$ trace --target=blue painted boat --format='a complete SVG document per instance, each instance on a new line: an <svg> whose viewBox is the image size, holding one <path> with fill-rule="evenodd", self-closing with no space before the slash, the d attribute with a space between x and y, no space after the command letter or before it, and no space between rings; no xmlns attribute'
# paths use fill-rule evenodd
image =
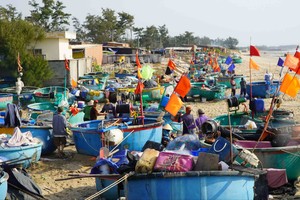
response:
<svg viewBox="0 0 300 200"><path fill-rule="evenodd" d="M0 171L0 200L4 200L6 197L8 186L7 179L8 181L9 176L6 172L2 171L1 173Z"/></svg>
<svg viewBox="0 0 300 200"><path fill-rule="evenodd" d="M41 154L44 155L50 154L54 152L56 150L56 146L54 144L53 140L52 127L46 126L21 126L20 129L22 133L29 131L31 132L32 136L39 139L42 143L42 150Z"/></svg>
<svg viewBox="0 0 300 200"><path fill-rule="evenodd" d="M74 142L78 153L83 154L94 156L99 156L99 151L102 146L103 134L108 131L117 128L123 131L124 135L124 138L133 131L133 133L124 140L118 147L118 149L126 149L138 151L141 151L145 143L149 140L160 143L162 138L162 129L163 121L159 122L152 118L144 118L144 125L140 124L137 125L132 123L132 121L128 121L118 126L112 126L108 128L103 127L102 125L104 121L98 120L93 120L78 124L76 127L69 127L73 133Z"/></svg>
<svg viewBox="0 0 300 200"><path fill-rule="evenodd" d="M19 164L23 166L23 168L28 168L31 164L32 163L37 163L41 156L42 146L44 144L40 143L37 143L39 144L34 144L26 146L10 147L0 148L0 156L5 157L9 160L14 160L14 164ZM20 160L19 162L17 161Z"/></svg>
<svg viewBox="0 0 300 200"><path fill-rule="evenodd" d="M94 78L90 79L85 78L83 79L78 80L78 84L85 87L90 90L104 90L105 88L105 82L99 81L97 78L93 79Z"/></svg>
<svg viewBox="0 0 300 200"><path fill-rule="evenodd" d="M33 94L34 90L38 89L39 88L32 86L23 86L25 87L22 87L21 95L20 93L19 98L21 103L26 105L30 103L34 103L35 102ZM13 100L14 102L18 102L18 96L16 92L16 88L15 86L13 87L9 87L0 89L0 93L6 93L13 94Z"/></svg>
<svg viewBox="0 0 300 200"><path fill-rule="evenodd" d="M0 94L0 110L3 109L5 110L6 108L8 103L13 103L13 94L1 93Z"/></svg>
<svg viewBox="0 0 300 200"><path fill-rule="evenodd" d="M228 200L237 199L241 200L264 199L268 199L268 192L267 181L259 181L267 175L258 173L254 174L246 172L234 171L190 171L192 172L178 173L169 173L163 172L148 174L137 174L128 178L125 188L126 199L131 200L139 199L143 196L143 199L170 200L192 199L219 200Z"/></svg>
<svg viewBox="0 0 300 200"><path fill-rule="evenodd" d="M272 83L268 84L264 81L260 81L262 82L252 82L250 87L250 83L247 83L246 87L246 91L249 97L250 95L251 97L251 87L252 89L252 97L263 98L269 98L274 96L277 90L281 85L281 82L277 81L273 81ZM276 95L278 96L281 94L280 92Z"/></svg>

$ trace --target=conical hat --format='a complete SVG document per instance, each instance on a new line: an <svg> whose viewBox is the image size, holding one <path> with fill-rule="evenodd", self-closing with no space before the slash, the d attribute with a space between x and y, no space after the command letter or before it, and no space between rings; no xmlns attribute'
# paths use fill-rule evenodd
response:
<svg viewBox="0 0 300 200"><path fill-rule="evenodd" d="M168 124L167 124L163 126L163 129L168 130L173 130L171 126Z"/></svg>

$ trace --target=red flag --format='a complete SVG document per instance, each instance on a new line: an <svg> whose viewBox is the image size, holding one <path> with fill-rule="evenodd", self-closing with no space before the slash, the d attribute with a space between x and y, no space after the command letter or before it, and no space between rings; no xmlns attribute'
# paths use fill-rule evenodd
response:
<svg viewBox="0 0 300 200"><path fill-rule="evenodd" d="M250 64L249 62L250 68L257 70L259 70L260 69L256 62L253 62L255 61L250 58Z"/></svg>
<svg viewBox="0 0 300 200"><path fill-rule="evenodd" d="M69 60L67 59L66 58L64 62L65 66L65 69L69 71L70 71L69 64Z"/></svg>
<svg viewBox="0 0 300 200"><path fill-rule="evenodd" d="M183 103L179 97L174 93L173 93L170 98L170 99L167 104L165 108L165 110L171 114L172 116L176 116L176 115L181 108L183 104Z"/></svg>
<svg viewBox="0 0 300 200"><path fill-rule="evenodd" d="M297 77L293 77L289 74L286 74L284 78L280 87L280 91L294 98L295 98L299 90L300 86L300 85L299 81Z"/></svg>
<svg viewBox="0 0 300 200"><path fill-rule="evenodd" d="M260 56L259 50L254 46L252 45L250 45L250 56Z"/></svg>
<svg viewBox="0 0 300 200"><path fill-rule="evenodd" d="M300 59L300 52L298 51L296 51L294 55L295 58L296 56L296 58Z"/></svg>
<svg viewBox="0 0 300 200"><path fill-rule="evenodd" d="M176 66L174 62L170 59L169 58L168 66L171 70L175 70L176 68Z"/></svg>
<svg viewBox="0 0 300 200"><path fill-rule="evenodd" d="M286 57L284 64L284 66L288 67L289 68L294 71L297 71L298 69L298 67L299 59L289 54L287 54Z"/></svg>
<svg viewBox="0 0 300 200"><path fill-rule="evenodd" d="M174 92L178 93L181 97L185 97L190 90L191 88L191 84L189 79L187 79L189 78L183 75L180 79L176 86L174 90Z"/></svg>
<svg viewBox="0 0 300 200"><path fill-rule="evenodd" d="M144 84L143 83L139 81L136 88L134 93L137 94L142 94L142 91L144 87Z"/></svg>
<svg viewBox="0 0 300 200"><path fill-rule="evenodd" d="M139 60L138 53L138 51L136 51L136 62L137 68L142 68L141 64Z"/></svg>

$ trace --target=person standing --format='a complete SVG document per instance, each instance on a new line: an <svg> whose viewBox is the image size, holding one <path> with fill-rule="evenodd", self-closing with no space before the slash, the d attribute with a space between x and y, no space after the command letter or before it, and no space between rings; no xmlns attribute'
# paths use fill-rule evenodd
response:
<svg viewBox="0 0 300 200"><path fill-rule="evenodd" d="M242 76L240 83L240 96L243 97L241 96L245 97L246 95L246 82L244 78Z"/></svg>
<svg viewBox="0 0 300 200"><path fill-rule="evenodd" d="M67 131L66 130L67 123L66 118L63 114L62 116L63 108L58 106L57 113L53 115L52 128L53 126L53 140L54 144L57 148L58 152L58 156L62 158L66 156L65 155L63 151L66 144Z"/></svg>
<svg viewBox="0 0 300 200"><path fill-rule="evenodd" d="M194 134L194 132L195 124L193 115L191 113L192 109L190 105L187 105L186 108L186 113L181 117L183 124L183 135L186 134Z"/></svg>
<svg viewBox="0 0 300 200"><path fill-rule="evenodd" d="M97 120L97 117L102 114L98 112L97 108L98 100L94 100L93 106L92 107L90 111L90 120Z"/></svg>
<svg viewBox="0 0 300 200"><path fill-rule="evenodd" d="M230 80L231 88L231 96L235 96L236 92L236 83L234 79L234 76L232 76Z"/></svg>
<svg viewBox="0 0 300 200"><path fill-rule="evenodd" d="M109 99L106 99L105 102L104 106L102 108L101 113L105 113L106 117L105 115L105 118L108 119L116 118L116 111L115 106L111 103L110 103Z"/></svg>
<svg viewBox="0 0 300 200"><path fill-rule="evenodd" d="M209 118L207 117L202 109L198 109L198 117L195 121L195 124L199 131L199 139L203 138L202 127L203 123L207 121Z"/></svg>
<svg viewBox="0 0 300 200"><path fill-rule="evenodd" d="M84 107L83 111L84 113L84 121L88 121L91 120L90 117L90 113L93 106L94 102L92 99L91 101L89 101L88 105Z"/></svg>

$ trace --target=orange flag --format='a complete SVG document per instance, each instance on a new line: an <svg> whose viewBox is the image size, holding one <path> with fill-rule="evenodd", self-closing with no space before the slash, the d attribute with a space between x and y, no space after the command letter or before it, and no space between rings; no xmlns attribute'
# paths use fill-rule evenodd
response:
<svg viewBox="0 0 300 200"><path fill-rule="evenodd" d="M289 74L286 74L284 78L280 87L280 91L294 98L295 98L300 88L300 83L297 77L294 77Z"/></svg>
<svg viewBox="0 0 300 200"><path fill-rule="evenodd" d="M137 75L140 80L142 77L140 70L140 68L138 68L137 71Z"/></svg>
<svg viewBox="0 0 300 200"><path fill-rule="evenodd" d="M171 70L175 70L176 68L176 66L174 62L170 59L169 58L168 66Z"/></svg>
<svg viewBox="0 0 300 200"><path fill-rule="evenodd" d="M298 67L299 59L289 54L287 54L286 57L284 64L284 66L288 67L289 68L294 71L297 71Z"/></svg>
<svg viewBox="0 0 300 200"><path fill-rule="evenodd" d="M253 61L251 57L250 60L250 64L249 62L250 68L257 70L259 70L260 69L258 65L256 65L258 64L254 62L254 59Z"/></svg>
<svg viewBox="0 0 300 200"><path fill-rule="evenodd" d="M175 88L174 91L175 92L181 96L181 97L185 97L190 90L191 89L191 85L190 81L187 76L183 75L180 79Z"/></svg>
<svg viewBox="0 0 300 200"><path fill-rule="evenodd" d="M137 68L142 68L141 64L140 63L138 55L138 51L136 51L136 62Z"/></svg>
<svg viewBox="0 0 300 200"><path fill-rule="evenodd" d="M167 104L165 108L165 110L171 114L172 116L176 116L176 115L180 109L182 107L183 103L179 97L174 93L173 93L170 98L170 99Z"/></svg>
<svg viewBox="0 0 300 200"><path fill-rule="evenodd" d="M76 88L77 87L77 83L72 77L72 81L71 84L72 88Z"/></svg>

